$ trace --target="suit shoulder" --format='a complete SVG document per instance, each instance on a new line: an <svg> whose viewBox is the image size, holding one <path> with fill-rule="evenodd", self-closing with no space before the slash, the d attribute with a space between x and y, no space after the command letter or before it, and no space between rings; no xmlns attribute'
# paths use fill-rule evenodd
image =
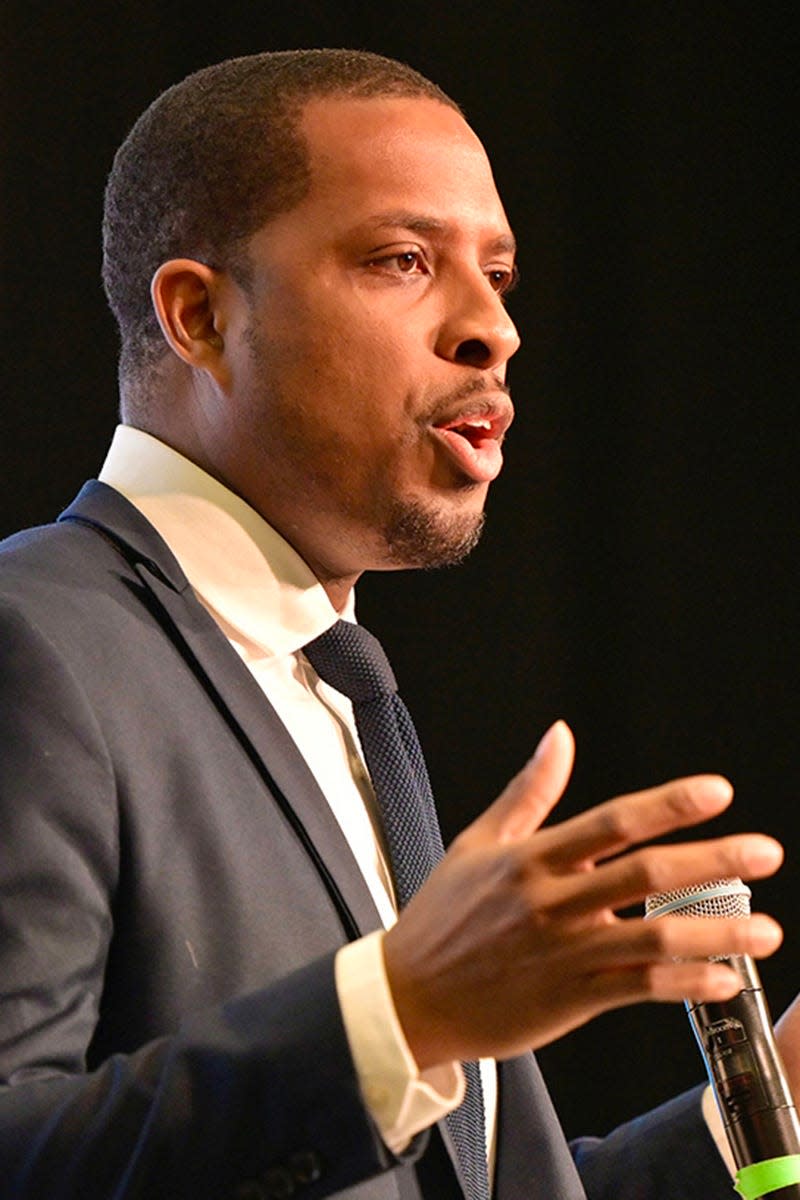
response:
<svg viewBox="0 0 800 1200"><path fill-rule="evenodd" d="M112 636L123 628L127 618L137 607L136 596L141 589L133 567L127 555L124 529L118 540L114 535L114 527L131 519L131 512L145 526L145 535L151 528L124 498L96 483L89 500L99 488L103 509L98 520L90 509L86 517L80 505L87 488L66 512L68 518L18 532L0 542L0 613L4 628L34 629L68 653L79 644L93 641L104 632Z"/></svg>
<svg viewBox="0 0 800 1200"><path fill-rule="evenodd" d="M124 560L117 549L89 527L73 522L54 522L49 524L20 531L0 542L0 594L9 600L31 596L73 583L80 583L84 588L99 575L106 575L113 563L117 570Z"/></svg>

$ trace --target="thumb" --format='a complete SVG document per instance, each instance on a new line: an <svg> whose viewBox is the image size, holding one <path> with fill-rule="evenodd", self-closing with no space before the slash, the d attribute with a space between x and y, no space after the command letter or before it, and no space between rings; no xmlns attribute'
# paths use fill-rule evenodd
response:
<svg viewBox="0 0 800 1200"><path fill-rule="evenodd" d="M489 837L501 843L522 840L532 835L541 825L560 798L566 788L573 766L575 750L574 738L568 726L562 719L554 723L543 736L532 757L510 782L495 802L465 831L468 836L473 832L481 838Z"/></svg>

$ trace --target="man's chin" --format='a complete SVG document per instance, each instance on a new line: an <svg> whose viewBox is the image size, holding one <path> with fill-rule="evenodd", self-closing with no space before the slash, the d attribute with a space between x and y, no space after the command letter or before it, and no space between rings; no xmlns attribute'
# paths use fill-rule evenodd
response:
<svg viewBox="0 0 800 1200"><path fill-rule="evenodd" d="M448 513L430 509L419 503L408 501L404 503L397 503L384 527L384 540L390 564L397 568L429 569L455 565L465 559L478 543L485 523L484 511Z"/></svg>

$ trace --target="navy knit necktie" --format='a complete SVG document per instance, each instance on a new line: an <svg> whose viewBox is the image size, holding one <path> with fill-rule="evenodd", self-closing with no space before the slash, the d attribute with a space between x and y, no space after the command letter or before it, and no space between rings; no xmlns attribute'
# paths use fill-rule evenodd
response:
<svg viewBox="0 0 800 1200"><path fill-rule="evenodd" d="M351 700L358 734L381 814L393 872L398 905L402 910L444 854L430 783L421 747L408 710L398 694L394 673L378 640L361 626L341 619L334 626L303 648L306 656L321 679ZM464 1063L468 1091L462 1105L446 1117L471 1200L489 1200L482 1093L477 1062Z"/></svg>

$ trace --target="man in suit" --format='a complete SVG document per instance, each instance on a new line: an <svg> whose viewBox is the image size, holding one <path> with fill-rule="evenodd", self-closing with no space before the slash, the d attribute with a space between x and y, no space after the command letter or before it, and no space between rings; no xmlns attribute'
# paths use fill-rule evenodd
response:
<svg viewBox="0 0 800 1200"><path fill-rule="evenodd" d="M104 282L121 331L121 424L103 468L55 525L17 535L2 547L2 854L0 858L0 1178L4 1197L350 1197L354 1200L446 1200L487 1194L464 1166L463 1138L444 1118L479 1099L482 1168L498 1200L728 1196L731 1180L703 1116L699 1089L602 1140L567 1147L530 1051L607 1008L643 999L727 998L739 985L710 954L770 954L781 938L774 921L619 920L614 912L660 890L715 876L765 877L779 867L781 848L758 834L660 847L639 844L714 816L730 802L731 787L717 776L696 777L616 800L542 831L570 775L572 736L557 722L504 793L463 833L397 917L397 872L350 700L317 673L304 649L340 620L354 621L353 587L361 572L454 563L474 545L512 411L504 371L519 342L502 300L514 278L514 242L482 147L451 100L407 67L363 53L313 51L256 56L206 69L158 98L118 151L106 198ZM479 1060L482 1089L465 1102L465 1060Z"/></svg>

